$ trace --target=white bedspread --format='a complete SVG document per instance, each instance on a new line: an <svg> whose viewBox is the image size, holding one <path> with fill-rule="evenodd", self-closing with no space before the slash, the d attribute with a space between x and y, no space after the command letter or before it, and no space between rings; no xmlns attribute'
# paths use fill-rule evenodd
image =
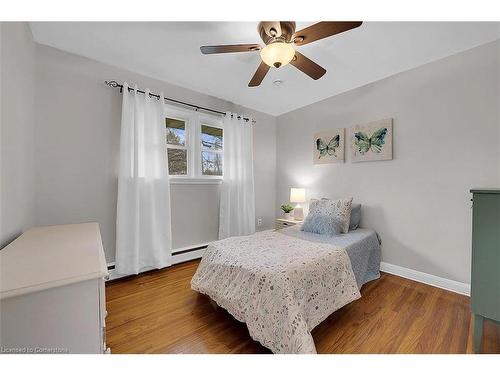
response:
<svg viewBox="0 0 500 375"><path fill-rule="evenodd" d="M251 337L276 353L317 353L310 331L332 313L360 296L349 258L344 249L332 245L307 241L282 234L277 231L262 231L250 236L234 237L215 242L209 245L191 282L192 289L208 295L220 306L224 308L238 320L247 323Z"/></svg>

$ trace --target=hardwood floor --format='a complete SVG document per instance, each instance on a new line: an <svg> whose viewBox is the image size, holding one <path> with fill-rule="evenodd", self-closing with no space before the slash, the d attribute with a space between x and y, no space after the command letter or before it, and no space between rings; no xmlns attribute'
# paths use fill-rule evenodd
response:
<svg viewBox="0 0 500 375"><path fill-rule="evenodd" d="M108 283L106 287L107 311L107 339L113 353L269 353L270 351L251 339L245 325L237 321L222 308L217 308L210 299L190 289L190 281L199 261L192 261L159 271L152 271L142 275ZM380 279L366 284L361 291L362 297L334 313L312 331L318 353L461 353L472 352L472 328L468 297L388 274L383 274ZM483 353L500 353L500 328L492 323L485 322Z"/></svg>

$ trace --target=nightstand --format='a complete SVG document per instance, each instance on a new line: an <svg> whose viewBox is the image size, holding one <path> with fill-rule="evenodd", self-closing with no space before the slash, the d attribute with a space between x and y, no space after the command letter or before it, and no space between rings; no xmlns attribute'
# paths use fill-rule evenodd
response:
<svg viewBox="0 0 500 375"><path fill-rule="evenodd" d="M303 223L303 220L295 220L292 218L288 219L282 218L276 218L275 223L275 229L277 230Z"/></svg>

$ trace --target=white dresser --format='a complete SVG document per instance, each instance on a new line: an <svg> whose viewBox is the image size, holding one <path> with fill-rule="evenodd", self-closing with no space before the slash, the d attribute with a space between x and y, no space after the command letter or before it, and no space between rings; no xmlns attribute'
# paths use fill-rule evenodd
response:
<svg viewBox="0 0 500 375"><path fill-rule="evenodd" d="M103 353L107 352L105 334L105 291L104 280L108 275L98 223L77 224L37 227L28 230L13 242L0 251L0 353Z"/></svg>

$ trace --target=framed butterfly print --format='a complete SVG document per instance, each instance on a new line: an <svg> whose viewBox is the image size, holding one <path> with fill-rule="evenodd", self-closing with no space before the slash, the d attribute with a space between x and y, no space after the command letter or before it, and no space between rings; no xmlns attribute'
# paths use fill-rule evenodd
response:
<svg viewBox="0 0 500 375"><path fill-rule="evenodd" d="M392 118L372 122L362 125L357 125L351 128L351 142L352 162L374 161L387 160L392 160L393 156L392 155L392 127L393 129Z"/></svg>
<svg viewBox="0 0 500 375"><path fill-rule="evenodd" d="M313 164L324 164L344 162L344 147L345 129L336 129L320 132L314 134L313 155Z"/></svg>

